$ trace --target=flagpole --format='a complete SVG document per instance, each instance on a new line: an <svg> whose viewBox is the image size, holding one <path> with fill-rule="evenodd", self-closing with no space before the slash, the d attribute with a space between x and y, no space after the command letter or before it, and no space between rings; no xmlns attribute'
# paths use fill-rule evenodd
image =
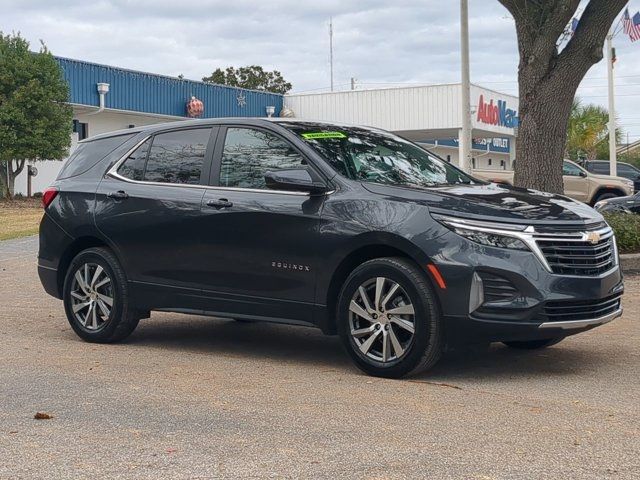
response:
<svg viewBox="0 0 640 480"><path fill-rule="evenodd" d="M471 121L470 78L469 41L468 10L468 0L461 0L460 12L461 28L460 34L461 42L461 80L460 107L462 124L459 133L459 157L458 166L464 171L470 171L471 167L471 146L472 128Z"/></svg>
<svg viewBox="0 0 640 480"><path fill-rule="evenodd" d="M332 93L334 90L334 76L333 53L333 28L332 17L330 17L329 27L330 57L330 89Z"/></svg>
<svg viewBox="0 0 640 480"><path fill-rule="evenodd" d="M614 53L612 43L614 32L614 27L612 27L606 38L608 81L608 106L609 120L608 124L609 136L609 149L610 175L617 176L616 120L615 109L614 69Z"/></svg>

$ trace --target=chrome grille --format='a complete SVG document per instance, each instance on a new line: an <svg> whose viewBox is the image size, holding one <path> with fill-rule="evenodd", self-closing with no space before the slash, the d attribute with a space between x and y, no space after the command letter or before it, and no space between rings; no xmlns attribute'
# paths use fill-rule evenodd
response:
<svg viewBox="0 0 640 480"><path fill-rule="evenodd" d="M613 234L611 228L607 227L596 232L582 233L582 232L552 235L546 234L536 235L536 243L553 273L563 275L586 276L595 276L608 271L615 266L615 250ZM596 233L601 237L596 241L591 243L588 239L589 233Z"/></svg>

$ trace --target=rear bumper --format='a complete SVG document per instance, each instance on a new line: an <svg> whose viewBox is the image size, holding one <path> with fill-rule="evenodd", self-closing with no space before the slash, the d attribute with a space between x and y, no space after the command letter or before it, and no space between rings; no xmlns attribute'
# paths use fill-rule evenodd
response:
<svg viewBox="0 0 640 480"><path fill-rule="evenodd" d="M45 291L50 295L58 299L62 298L62 287L58 272L61 267L61 261L63 254L72 243L73 238L64 231L53 219L47 210L40 223L39 236L38 269L39 277Z"/></svg>
<svg viewBox="0 0 640 480"><path fill-rule="evenodd" d="M57 269L45 266L38 264L38 274L42 285L45 291L50 295L56 298L60 299L62 298L58 283L58 274Z"/></svg>

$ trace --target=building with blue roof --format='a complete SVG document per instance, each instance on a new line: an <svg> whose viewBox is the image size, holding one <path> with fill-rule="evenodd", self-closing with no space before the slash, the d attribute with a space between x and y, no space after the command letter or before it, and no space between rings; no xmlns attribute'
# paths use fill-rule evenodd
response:
<svg viewBox="0 0 640 480"><path fill-rule="evenodd" d="M137 113L150 116L183 118L187 116L186 103L194 96L203 102L204 108L203 118L224 117L259 117L266 116L266 107L274 106L276 116L282 108L283 99L282 95L171 77L65 58L56 57L70 86L70 103L88 112L99 107L100 98L97 85L103 83L108 84L109 91L105 95L104 110L125 113Z"/></svg>
<svg viewBox="0 0 640 480"><path fill-rule="evenodd" d="M194 97L202 102L203 111L199 118L228 117L266 117L270 113L278 116L283 106L283 95L172 77L60 57L56 58L69 85L70 95L69 101L73 108L72 151L78 141L91 136L116 130L189 118L186 104ZM33 192L41 191L54 180L64 163L57 161L37 162L38 175L32 178ZM25 194L27 187L27 168L16 178L16 192Z"/></svg>

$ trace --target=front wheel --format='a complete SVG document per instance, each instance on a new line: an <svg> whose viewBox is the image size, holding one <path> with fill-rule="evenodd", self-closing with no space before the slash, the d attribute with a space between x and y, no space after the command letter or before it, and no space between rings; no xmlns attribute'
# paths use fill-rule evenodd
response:
<svg viewBox="0 0 640 480"><path fill-rule="evenodd" d="M597 197L593 203L594 205L599 202L603 200L614 198L615 198L621 195L617 195L614 193L609 192L607 193L603 193L597 196Z"/></svg>
<svg viewBox="0 0 640 480"><path fill-rule="evenodd" d="M561 341L566 337L556 337L556 338L536 340L526 341L511 341L503 342L503 344L511 348L518 349L523 349L532 350L546 348L555 345Z"/></svg>
<svg viewBox="0 0 640 480"><path fill-rule="evenodd" d="M76 334L86 341L101 343L109 343L121 340L131 334L138 324L140 316L130 309L128 287L126 277L115 255L107 248L90 248L79 253L70 264L65 277L63 296L64 306L68 321Z"/></svg>
<svg viewBox="0 0 640 480"><path fill-rule="evenodd" d="M391 378L399 378L429 369L439 360L443 349L443 336L440 315L435 296L424 273L413 263L402 258L381 258L365 262L353 271L344 284L339 297L337 308L339 335L348 353L359 368L370 375Z"/></svg>

